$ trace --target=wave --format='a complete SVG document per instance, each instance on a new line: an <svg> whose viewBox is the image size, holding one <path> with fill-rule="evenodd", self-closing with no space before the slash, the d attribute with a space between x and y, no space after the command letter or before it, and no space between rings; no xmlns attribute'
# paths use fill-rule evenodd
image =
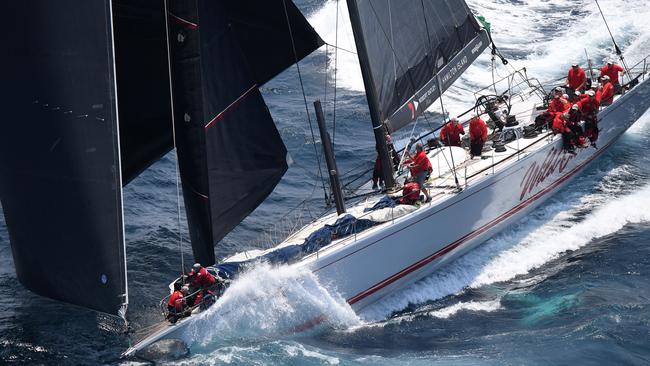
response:
<svg viewBox="0 0 650 366"><path fill-rule="evenodd" d="M262 264L252 268L236 280L219 301L191 322L183 333L182 340L191 345L205 346L216 341L221 345L227 345L233 341L267 339L290 336L312 326L326 326L332 328L345 328L358 324L360 320L344 299L329 293L317 280L314 274L303 268L283 266L278 268Z"/></svg>

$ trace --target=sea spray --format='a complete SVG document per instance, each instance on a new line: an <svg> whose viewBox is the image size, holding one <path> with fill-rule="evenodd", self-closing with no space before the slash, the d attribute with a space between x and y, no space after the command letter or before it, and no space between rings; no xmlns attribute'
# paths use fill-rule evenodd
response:
<svg viewBox="0 0 650 366"><path fill-rule="evenodd" d="M273 339L280 337L291 337L314 326L319 327L326 326L336 328L343 328L358 324L360 320L346 302L338 296L327 291L318 281L316 277L308 269L286 266L274 267L264 264L260 264L251 269L236 280L217 303L191 321L183 335L183 339L186 343L202 346L213 343L228 344L234 341L246 340Z"/></svg>

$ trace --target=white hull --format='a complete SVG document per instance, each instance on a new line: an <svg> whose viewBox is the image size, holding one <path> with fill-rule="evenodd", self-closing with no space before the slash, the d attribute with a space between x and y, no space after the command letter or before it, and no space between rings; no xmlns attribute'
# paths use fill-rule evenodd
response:
<svg viewBox="0 0 650 366"><path fill-rule="evenodd" d="M599 115L600 136L597 149L591 148L580 149L576 156L563 152L561 136L520 141L522 152L518 154L501 154L495 167L468 179L460 179L464 188L460 193L448 188L433 190L435 196L433 201L406 215L338 241L292 265L309 268L325 285L329 285L351 305L356 312L398 289L408 286L434 272L444 265L458 258L531 211L559 190L608 148L637 120L650 108L650 82L646 80L620 98L611 106L601 111ZM161 339L176 338L190 319L183 319L174 325L162 323L157 330L126 351L122 356L129 356ZM322 225L321 221L312 225L306 232ZM524 145L535 141L534 145L524 150ZM437 163L432 160L435 172Z"/></svg>
<svg viewBox="0 0 650 366"><path fill-rule="evenodd" d="M335 284L336 290L358 311L396 290L407 286L432 273L445 264L461 256L503 229L520 219L563 187L577 174L615 142L650 106L650 83L646 80L600 113L598 149L592 148L580 149L576 157L562 150L562 141L559 135L550 141L540 141L544 146L512 158L513 162L503 162L501 167L469 180L465 189L459 193L448 194L411 214L350 238L312 255L296 265L307 266L325 283Z"/></svg>

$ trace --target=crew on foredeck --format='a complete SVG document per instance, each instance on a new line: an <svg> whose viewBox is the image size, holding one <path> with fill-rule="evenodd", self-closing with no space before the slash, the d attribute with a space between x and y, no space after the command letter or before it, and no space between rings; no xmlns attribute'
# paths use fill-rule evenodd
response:
<svg viewBox="0 0 650 366"><path fill-rule="evenodd" d="M428 203L431 199L428 190L425 186L425 183L428 178L428 176L432 170L432 165L421 143L416 143L416 155L411 155L407 150L408 159L404 162L409 166L411 175L416 183L419 185L420 189L424 194Z"/></svg>
<svg viewBox="0 0 650 366"><path fill-rule="evenodd" d="M464 129L461 123L456 118L452 118L441 130L440 135L440 139L445 146L454 146L461 147L461 135L465 135Z"/></svg>
<svg viewBox="0 0 650 366"><path fill-rule="evenodd" d="M192 271L188 275L192 290L192 292L197 292L196 296L193 302L193 305L198 305L213 300L212 288L216 285L216 279L199 263L194 263Z"/></svg>
<svg viewBox="0 0 650 366"><path fill-rule="evenodd" d="M484 145L487 140L488 132L487 124L478 116L474 116L470 121L469 125L470 139L470 151L471 157L480 156L482 155L482 150Z"/></svg>
<svg viewBox="0 0 650 366"><path fill-rule="evenodd" d="M174 285L175 290L169 298L167 306L170 316L176 316L181 314L186 310L187 306L185 297L189 294L189 288L187 285L183 285L182 286L180 282L176 282Z"/></svg>

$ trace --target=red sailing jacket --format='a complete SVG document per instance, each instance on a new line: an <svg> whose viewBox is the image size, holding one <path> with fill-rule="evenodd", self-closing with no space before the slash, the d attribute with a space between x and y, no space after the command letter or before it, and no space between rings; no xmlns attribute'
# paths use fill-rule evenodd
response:
<svg viewBox="0 0 650 366"><path fill-rule="evenodd" d="M442 128L440 135L440 138L443 143L448 146L461 146L461 140L460 135L464 135L465 133L463 126L459 122L457 125L453 126L449 123Z"/></svg>
<svg viewBox="0 0 650 366"><path fill-rule="evenodd" d="M549 104L547 111L552 114L558 113L562 113L570 109L571 105L571 104L566 101L565 99L561 98L553 98Z"/></svg>
<svg viewBox="0 0 650 366"><path fill-rule="evenodd" d="M172 307L177 311L179 312L183 310L183 302L182 300L184 296L182 292L178 290L172 294L168 302L168 307Z"/></svg>
<svg viewBox="0 0 650 366"><path fill-rule="evenodd" d="M566 121L563 117L563 113L557 113L553 121L552 128L554 132L559 133L569 132L570 130L567 128Z"/></svg>
<svg viewBox="0 0 650 366"><path fill-rule="evenodd" d="M613 103L614 93L615 93L614 86L611 82L607 82L603 87L602 93L600 97L600 102L603 103L609 104Z"/></svg>
<svg viewBox="0 0 650 366"><path fill-rule="evenodd" d="M588 97L580 100L577 104L585 117L589 117L594 116L599 112L600 103L597 97L593 98Z"/></svg>
<svg viewBox="0 0 650 366"><path fill-rule="evenodd" d="M432 169L432 167L429 158L423 150L416 154L416 155L413 159L409 159L404 162L408 164L414 164L410 171L413 176L421 172L426 171Z"/></svg>
<svg viewBox="0 0 650 366"><path fill-rule="evenodd" d="M568 76L568 80L569 88L574 89L578 89L586 80L586 75L583 69L579 67L577 71L575 71L572 67L569 71Z"/></svg>
<svg viewBox="0 0 650 366"><path fill-rule="evenodd" d="M619 82L619 72L623 72L624 68L619 65L615 64L614 64L610 66L609 65L605 65L601 70L601 77L606 75L610 77L610 82L613 84L618 84Z"/></svg>
<svg viewBox="0 0 650 366"><path fill-rule="evenodd" d="M420 187L417 182L410 182L405 184L403 188L402 194L402 198L400 198L400 204L413 204L419 199L420 193Z"/></svg>
<svg viewBox="0 0 650 366"><path fill-rule="evenodd" d="M193 288L207 288L215 284L216 281L214 277L208 272L206 268L201 268L198 273L193 276L190 276L192 283Z"/></svg>
<svg viewBox="0 0 650 366"><path fill-rule="evenodd" d="M480 140L484 142L487 141L488 129L486 123L479 117L474 117L470 122L469 128L470 136L470 141L473 142Z"/></svg>

